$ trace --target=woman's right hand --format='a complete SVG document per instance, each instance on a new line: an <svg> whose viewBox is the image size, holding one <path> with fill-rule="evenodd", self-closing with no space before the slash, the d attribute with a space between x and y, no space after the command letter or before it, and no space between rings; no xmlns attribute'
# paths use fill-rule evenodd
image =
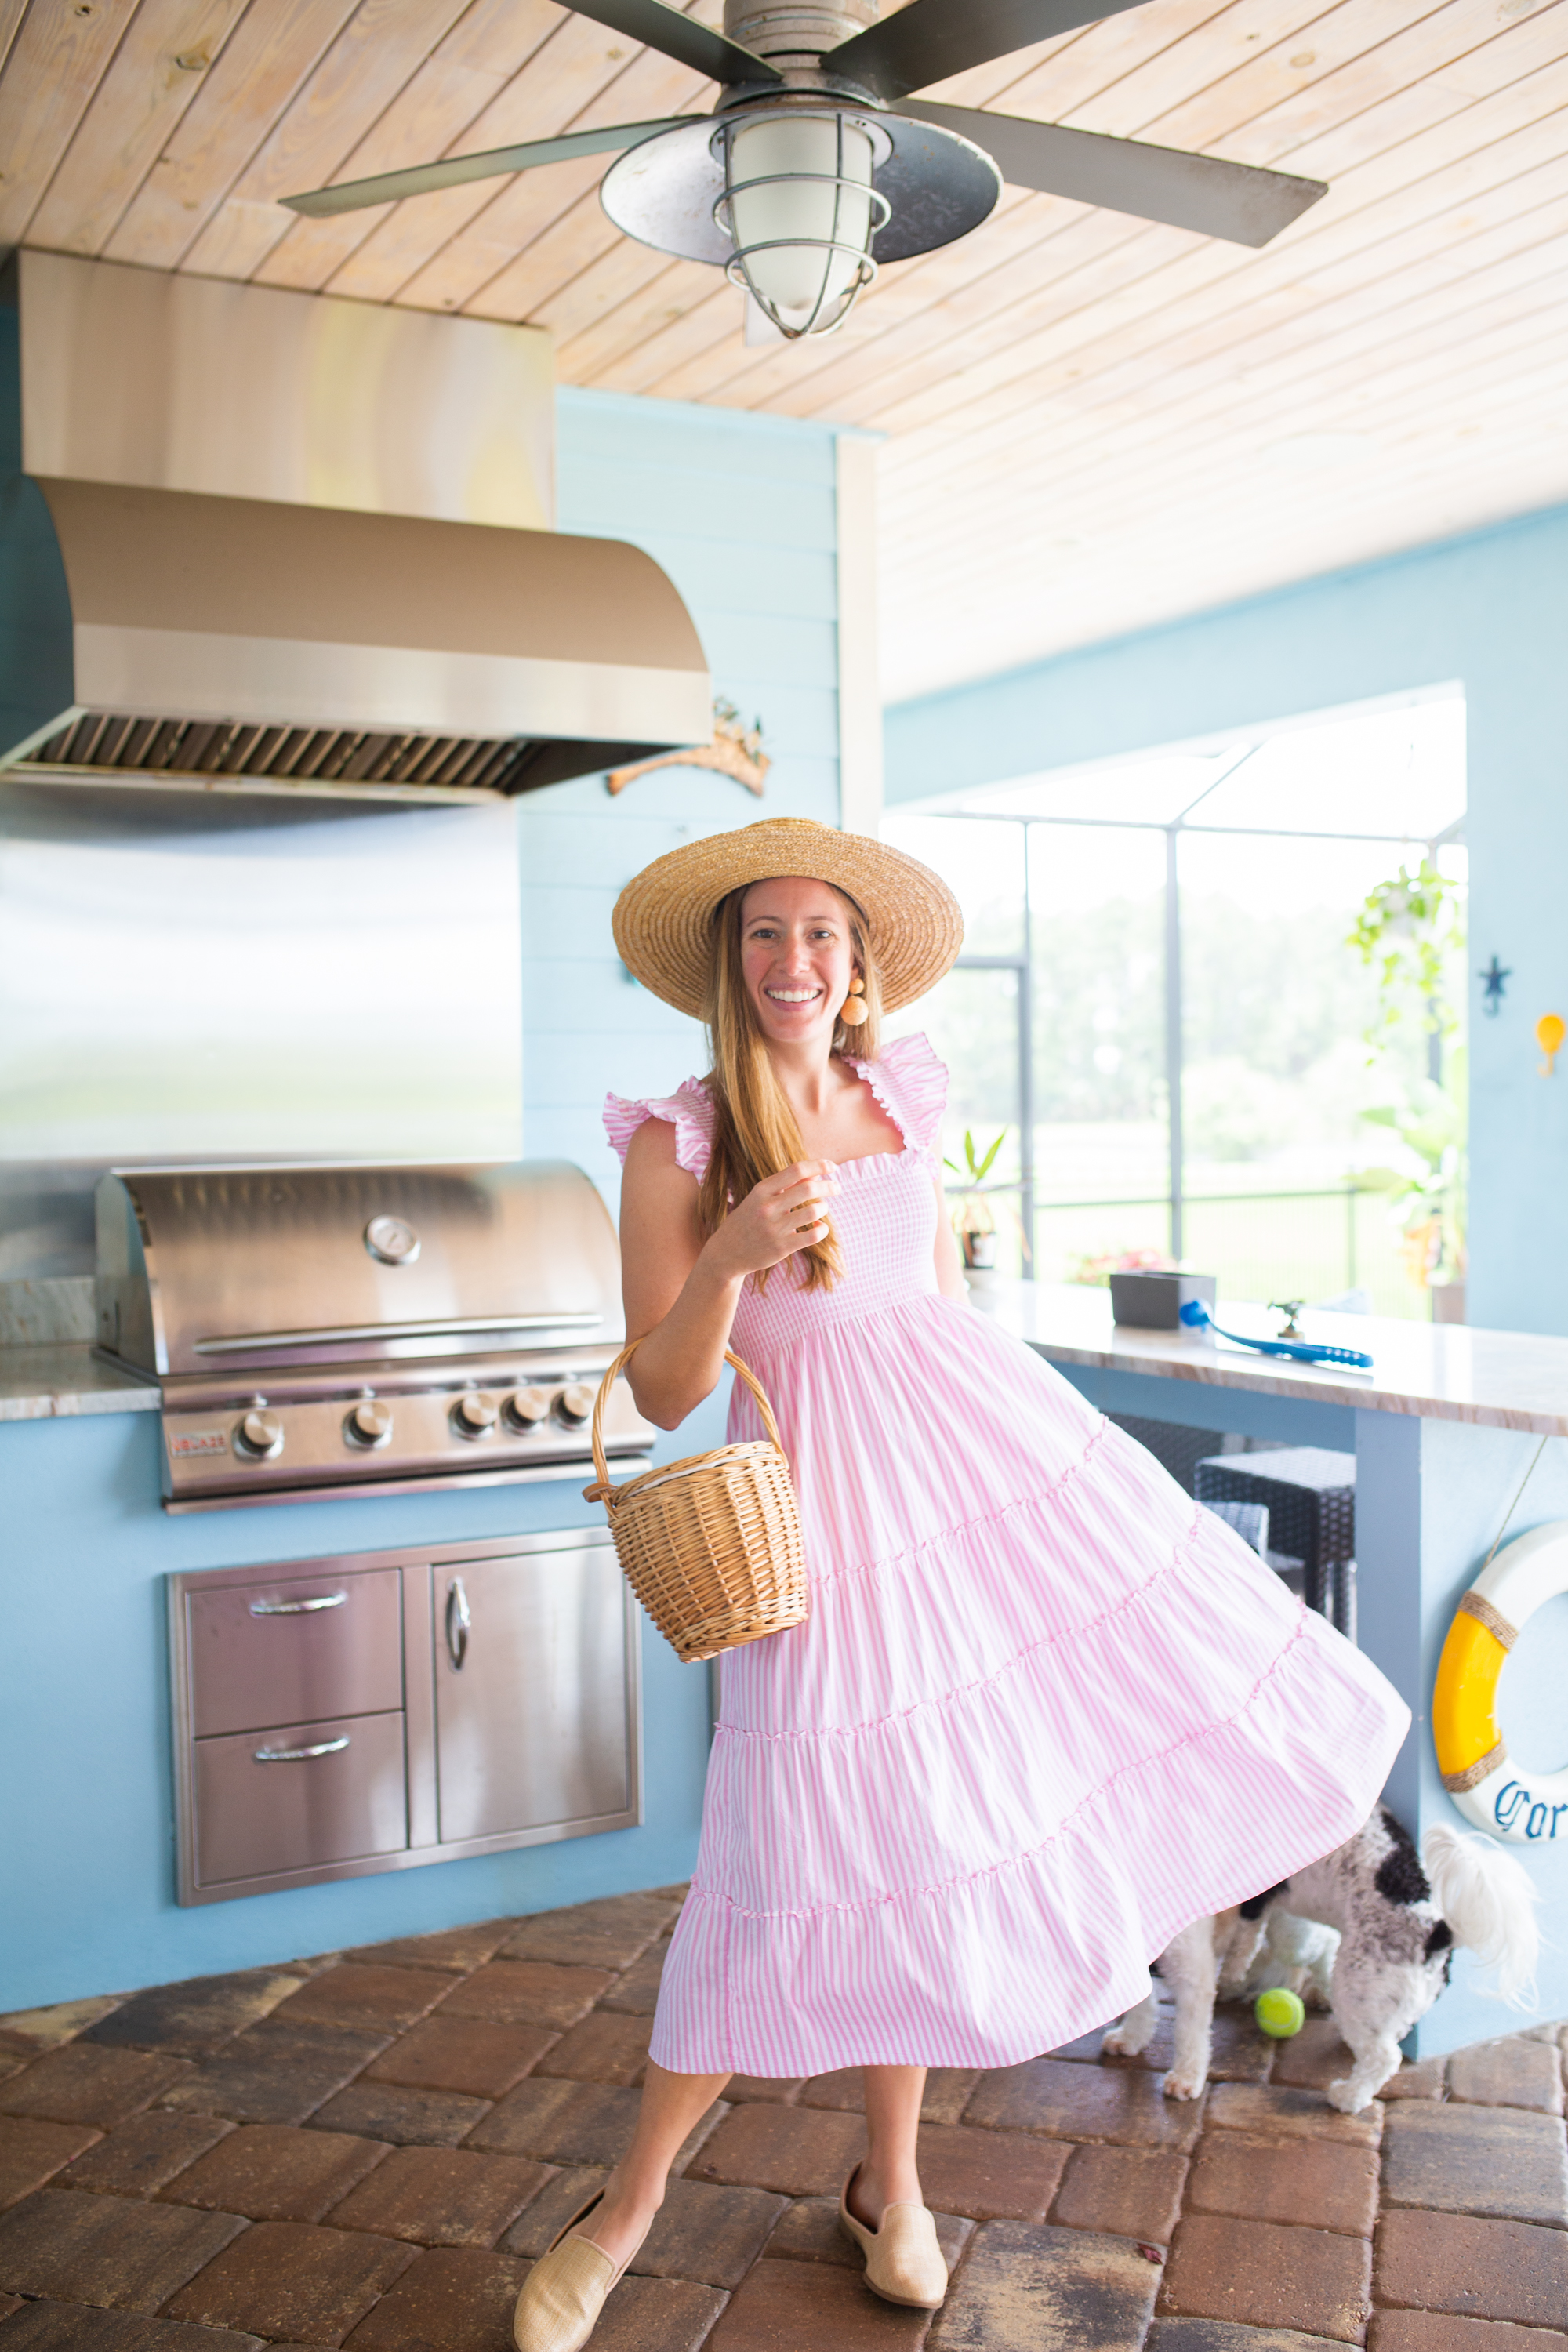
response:
<svg viewBox="0 0 1568 2352"><path fill-rule="evenodd" d="M805 1160L758 1182L708 1241L705 1253L727 1276L744 1275L769 1269L809 1245L826 1239L830 1228L822 1206L825 1199L839 1192L834 1162Z"/></svg>

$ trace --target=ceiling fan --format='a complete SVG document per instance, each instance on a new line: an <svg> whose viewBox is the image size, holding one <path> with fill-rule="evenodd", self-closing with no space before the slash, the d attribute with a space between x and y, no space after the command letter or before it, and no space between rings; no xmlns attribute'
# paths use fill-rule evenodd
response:
<svg viewBox="0 0 1568 2352"><path fill-rule="evenodd" d="M667 253L719 266L748 293L748 340L795 339L840 326L879 264L931 251L965 236L991 214L1005 182L1259 247L1328 192L1321 182L1058 125L912 99L909 94L1023 47L1148 3L1144 0L916 0L877 22L878 0L726 0L721 33L660 0L562 0L562 4L721 83L722 94L712 116L683 116L572 132L345 183L282 200L300 215L326 216L596 152L619 152L600 187L606 214L627 235Z"/></svg>

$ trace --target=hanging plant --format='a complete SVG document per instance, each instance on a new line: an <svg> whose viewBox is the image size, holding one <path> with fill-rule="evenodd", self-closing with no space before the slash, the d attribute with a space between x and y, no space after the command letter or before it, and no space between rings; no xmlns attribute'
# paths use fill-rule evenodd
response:
<svg viewBox="0 0 1568 2352"><path fill-rule="evenodd" d="M1393 1133L1408 1155L1406 1168L1370 1167L1355 1171L1354 1181L1363 1190L1384 1192L1401 1232L1408 1273L1421 1286L1463 1280L1466 1264L1467 1086L1464 1048L1448 1051L1443 1070L1412 1084L1392 1051L1408 1022L1415 1020L1428 1037L1446 1041L1458 1034L1460 1021L1448 982L1465 946L1463 889L1424 856L1414 875L1403 864L1395 877L1370 892L1346 940L1377 976L1377 1008L1364 1034L1371 1066L1382 1062L1390 1076L1399 1078L1398 1099L1363 1112L1363 1120Z"/></svg>
<svg viewBox="0 0 1568 2352"><path fill-rule="evenodd" d="M1405 1014L1415 1009L1427 1031L1447 1036L1458 1028L1458 1013L1448 994L1448 974L1454 952L1465 947L1462 887L1424 856L1414 876L1403 864L1394 878L1376 887L1367 897L1346 941L1377 974L1378 1010L1364 1036L1375 1052L1389 1045Z"/></svg>

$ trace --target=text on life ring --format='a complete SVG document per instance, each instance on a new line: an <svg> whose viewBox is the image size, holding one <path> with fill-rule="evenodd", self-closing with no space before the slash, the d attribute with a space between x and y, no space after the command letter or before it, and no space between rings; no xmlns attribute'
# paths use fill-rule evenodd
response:
<svg viewBox="0 0 1568 2352"><path fill-rule="evenodd" d="M1433 1734L1442 1781L1458 1810L1477 1826L1501 1839L1526 1843L1568 1843L1568 1769L1548 1773L1524 1772L1511 1764L1497 1721L1497 1695L1501 1671L1525 1622L1545 1602L1568 1590L1568 1520L1534 1529L1502 1550L1459 1601L1441 1654L1433 1692Z"/></svg>

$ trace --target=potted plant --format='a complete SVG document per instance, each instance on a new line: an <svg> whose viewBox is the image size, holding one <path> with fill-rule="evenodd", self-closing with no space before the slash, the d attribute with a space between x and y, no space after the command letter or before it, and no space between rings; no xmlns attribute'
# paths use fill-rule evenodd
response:
<svg viewBox="0 0 1568 2352"><path fill-rule="evenodd" d="M1466 1269L1465 1226L1466 1129L1462 1059L1458 1055L1450 1059L1460 1064L1458 1087L1448 1087L1424 1080L1401 1102L1362 1111L1362 1119L1392 1131L1419 1171L1378 1165L1356 1170L1353 1180L1362 1190L1385 1193L1394 1220L1403 1228L1403 1254L1410 1279L1429 1290L1436 1321L1463 1321Z"/></svg>
<svg viewBox="0 0 1568 2352"><path fill-rule="evenodd" d="M1425 856L1414 875L1402 864L1397 876L1369 894L1347 942L1376 974L1378 995L1375 1015L1365 1034L1370 1066L1380 1063L1399 1079L1399 1100L1361 1111L1361 1118L1391 1133L1405 1150L1405 1167L1373 1166L1353 1171L1352 1181L1361 1190L1386 1194L1394 1222L1402 1228L1402 1252L1410 1279L1428 1290L1435 1321L1465 1320L1467 1126L1467 1061L1453 984L1466 941L1462 888ZM1396 1047L1413 1023L1426 1040L1427 1076L1415 1082L1398 1065Z"/></svg>
<svg viewBox="0 0 1568 2352"><path fill-rule="evenodd" d="M990 1271L995 1267L999 1236L991 1196L1015 1188L1005 1185L985 1187L984 1181L994 1164L1008 1132L1005 1127L983 1152L978 1150L973 1130L965 1129L963 1139L963 1161L945 1160L942 1165L963 1180L963 1189L952 1213L953 1227L959 1242L963 1265L969 1271ZM1016 1227L1025 1257L1029 1255L1026 1235L1016 1210L1010 1213Z"/></svg>

